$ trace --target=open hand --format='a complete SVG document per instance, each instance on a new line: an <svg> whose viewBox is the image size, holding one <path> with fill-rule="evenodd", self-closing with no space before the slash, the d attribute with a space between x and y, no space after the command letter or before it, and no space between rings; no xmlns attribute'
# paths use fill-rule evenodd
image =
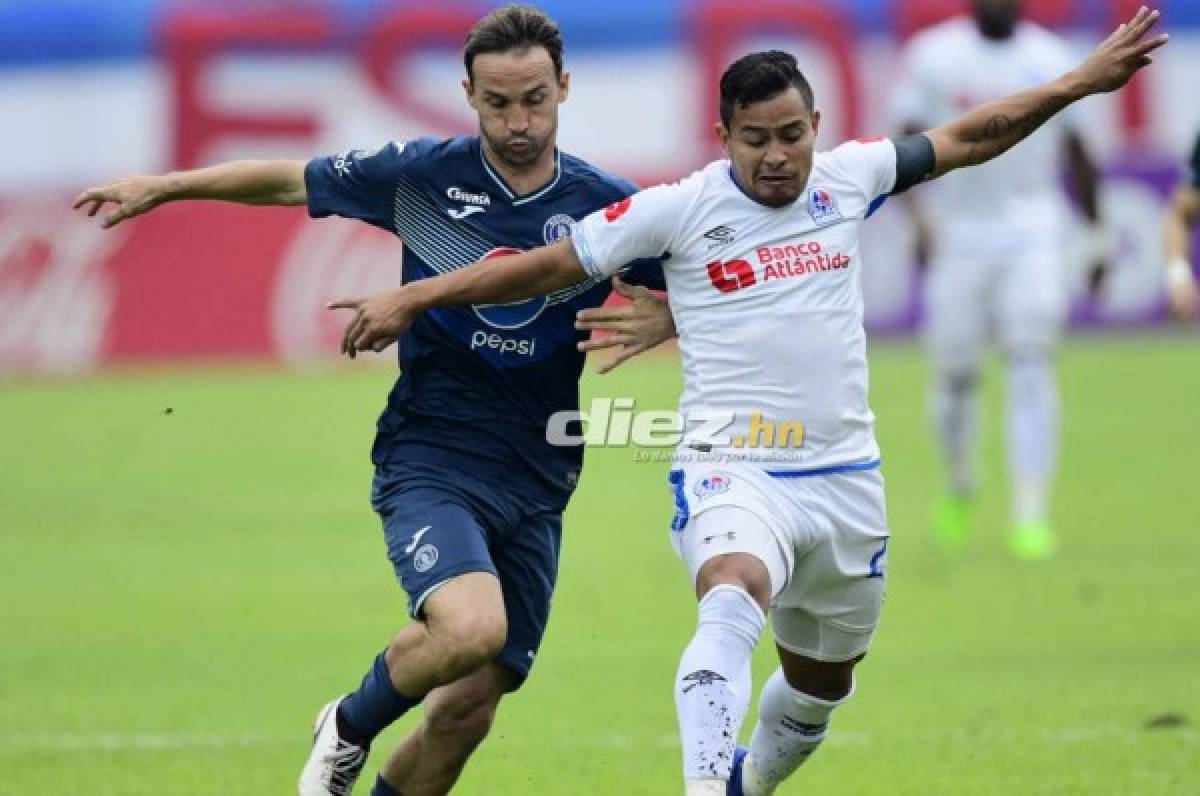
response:
<svg viewBox="0 0 1200 796"><path fill-rule="evenodd" d="M350 309L355 311L354 317L347 323L340 348L341 352L354 359L359 351L381 352L396 341L408 330L419 311L413 304L405 287L364 299L344 299L327 304L327 309Z"/></svg>
<svg viewBox="0 0 1200 796"><path fill-rule="evenodd" d="M1142 6L1130 21L1122 24L1094 50L1077 71L1089 94L1111 92L1125 85L1138 70L1152 62L1151 53L1166 43L1169 37L1165 34L1151 37L1145 36L1159 20L1161 15L1159 11Z"/></svg>
<svg viewBox="0 0 1200 796"><path fill-rule="evenodd" d="M579 343L578 349L585 352L609 348L620 348L614 357L599 367L598 372L603 374L611 371L627 360L675 336L676 332L672 315L665 299L660 298L647 288L628 284L614 276L613 287L616 293L629 300L628 305L581 310L577 315L576 328L581 330L609 332L603 337L593 336Z"/></svg>
<svg viewBox="0 0 1200 796"><path fill-rule="evenodd" d="M149 176L138 176L118 180L108 184L86 190L77 197L72 205L75 210L88 205L88 216L93 217L108 203L113 203L117 206L115 212L103 219L103 228L108 229L125 220L148 212L164 202L168 195L165 177Z"/></svg>

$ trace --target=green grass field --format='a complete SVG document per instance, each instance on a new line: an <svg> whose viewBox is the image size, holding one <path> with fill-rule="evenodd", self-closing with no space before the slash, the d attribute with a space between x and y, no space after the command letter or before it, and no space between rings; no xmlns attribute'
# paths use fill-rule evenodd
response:
<svg viewBox="0 0 1200 796"><path fill-rule="evenodd" d="M315 374L239 369L113 375L89 379L0 385L0 794L274 795L294 793L294 779L306 755L312 713L331 696L352 687L405 614L367 498L370 472L365 452L391 373L361 366ZM832 739L782 794L1200 794L1200 479L1200 340L1141 337L1074 341L1062 354L1065 429L1061 484L1054 514L1065 548L1053 564L1020 564L1006 555L999 372L989 379L985 479L978 533L961 557L936 557L925 532L939 476L923 413L925 366L916 348L883 343L873 349L872 393L885 460L893 538L888 605L873 652L861 669L858 696L836 716ZM480 750L456 791L465 794L680 794L671 681L695 614L682 569L669 549L666 526L672 513L663 464L637 463L631 450L591 450L585 478L566 518L564 557L549 635L529 686L507 701L490 741ZM656 357L585 382L584 395L635 395L641 407L672 407L679 387L675 360ZM411 718L380 739L364 782L407 726ZM757 658L757 683L770 671L769 644ZM1163 713L1182 716L1182 726L1153 727Z"/></svg>

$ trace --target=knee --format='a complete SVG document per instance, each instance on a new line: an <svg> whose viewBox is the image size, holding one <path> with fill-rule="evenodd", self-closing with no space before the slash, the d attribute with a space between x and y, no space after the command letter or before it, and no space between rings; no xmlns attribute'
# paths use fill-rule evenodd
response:
<svg viewBox="0 0 1200 796"><path fill-rule="evenodd" d="M770 575L765 565L752 555L737 553L718 556L709 560L701 567L696 580L696 592L698 597L702 598L716 586L729 585L745 590L765 613L771 601L772 593Z"/></svg>
<svg viewBox="0 0 1200 796"><path fill-rule="evenodd" d="M459 616L449 617L430 625L430 632L439 647L446 681L452 680L474 671L498 657L504 646L507 635L507 623L502 610L497 613L482 612L469 616Z"/></svg>
<svg viewBox="0 0 1200 796"><path fill-rule="evenodd" d="M491 728L497 709L499 697L491 695L474 695L435 704L427 710L426 719L429 732L437 736L440 742L453 746L462 752L468 753L484 740Z"/></svg>
<svg viewBox="0 0 1200 796"><path fill-rule="evenodd" d="M939 380L944 390L952 394L965 394L974 391L978 384L978 372L976 368L967 366L961 366L950 368L943 368L939 375Z"/></svg>
<svg viewBox="0 0 1200 796"><path fill-rule="evenodd" d="M791 666L784 665L785 679L792 688L810 696L830 702L841 702L850 697L854 688L854 668L865 656L865 654L844 662L791 661Z"/></svg>

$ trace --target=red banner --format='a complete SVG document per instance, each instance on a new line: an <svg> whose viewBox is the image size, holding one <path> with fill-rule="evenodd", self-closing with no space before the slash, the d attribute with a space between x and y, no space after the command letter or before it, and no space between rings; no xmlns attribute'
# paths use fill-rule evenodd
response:
<svg viewBox="0 0 1200 796"><path fill-rule="evenodd" d="M202 202L162 207L149 215L107 231L65 202L0 206L0 371L74 371L102 363L192 357L225 358L270 356L296 362L334 353L340 330L339 318L323 308L331 298L365 294L400 283L400 244L396 238L362 224L334 219L309 223L303 209L249 208Z"/></svg>

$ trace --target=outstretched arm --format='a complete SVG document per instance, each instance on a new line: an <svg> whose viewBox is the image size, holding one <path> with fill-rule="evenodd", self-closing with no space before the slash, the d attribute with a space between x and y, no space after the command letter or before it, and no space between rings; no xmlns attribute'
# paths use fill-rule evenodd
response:
<svg viewBox="0 0 1200 796"><path fill-rule="evenodd" d="M87 207L89 216L94 216L108 203L116 204L116 211L104 218L103 227L109 228L125 220L145 213L166 202L187 199L214 199L254 205L301 205L307 201L304 173L305 161L235 161L206 168L154 176L138 176L121 179L105 185L86 190L75 199L73 208Z"/></svg>
<svg viewBox="0 0 1200 796"><path fill-rule="evenodd" d="M1089 95L1113 91L1125 85L1137 71L1153 61L1150 53L1167 42L1166 34L1150 38L1145 37L1161 15L1143 6L1129 23L1123 24L1093 51L1086 61L1077 68L1046 84L976 108L953 122L926 133L933 146L936 162L933 176L940 176L955 169L981 164L1006 152L1037 129L1052 116L1068 105Z"/></svg>
<svg viewBox="0 0 1200 796"><path fill-rule="evenodd" d="M364 299L348 299L331 303L328 309L352 309L357 313L346 327L341 347L342 352L353 358L357 351L382 350L406 331L419 313L432 308L451 305L492 304L509 303L547 294L582 281L588 276L569 238L554 244L511 256L477 262L446 274L413 282L398 289Z"/></svg>

